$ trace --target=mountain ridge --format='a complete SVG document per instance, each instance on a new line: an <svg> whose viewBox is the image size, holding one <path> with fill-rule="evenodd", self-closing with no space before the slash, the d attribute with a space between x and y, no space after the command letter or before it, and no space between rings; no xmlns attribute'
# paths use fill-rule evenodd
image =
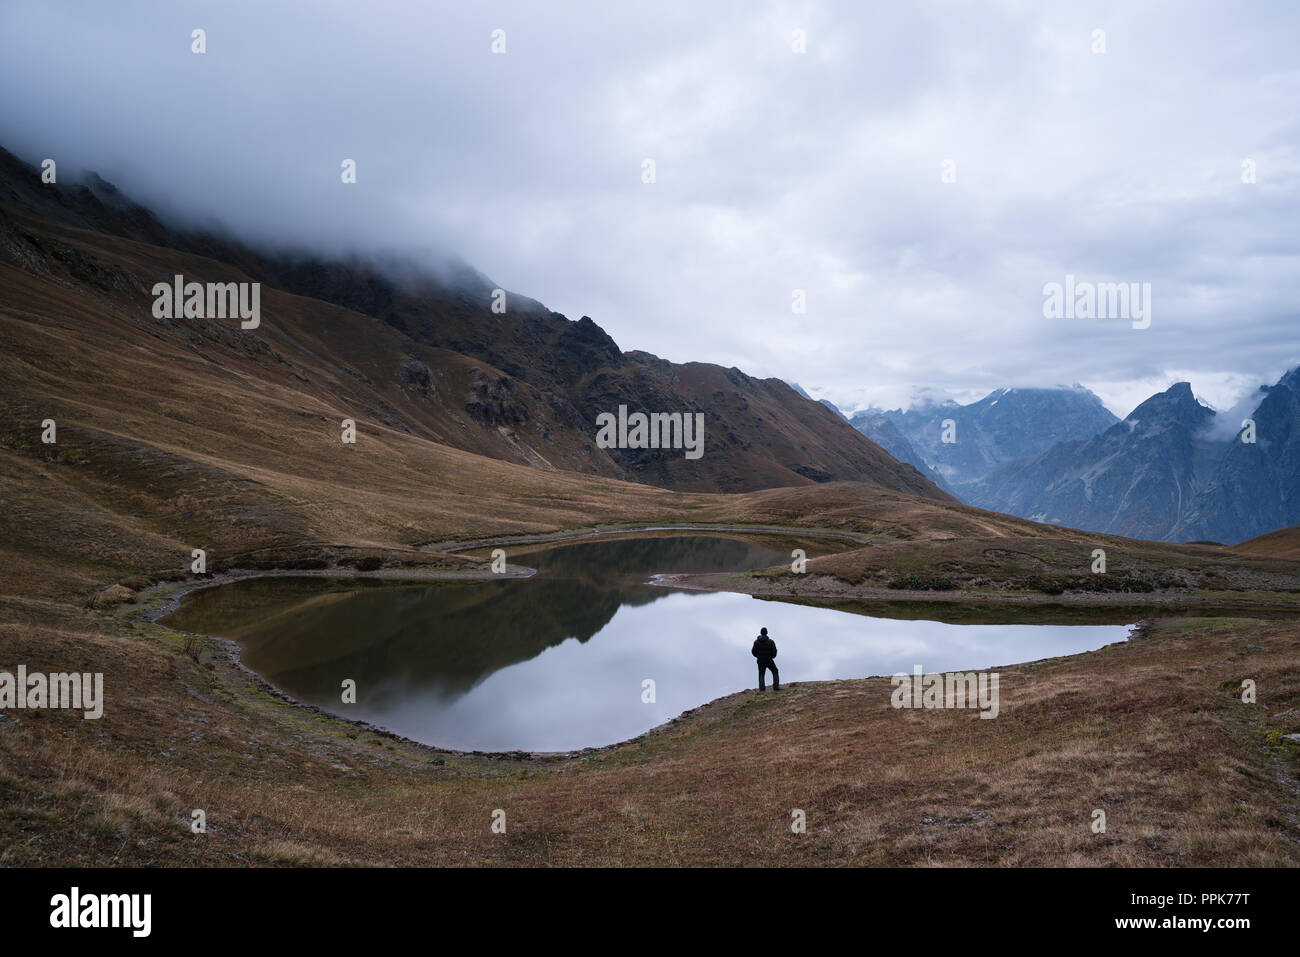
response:
<svg viewBox="0 0 1300 957"><path fill-rule="evenodd" d="M961 489L964 502L1036 520L1154 540L1241 542L1300 522L1300 370L1299 366L1283 375L1277 384L1263 389L1263 397L1252 413L1257 441L1245 442L1241 431L1232 439L1217 438L1217 412L1196 398L1189 382L1179 382L1143 401L1123 420L1093 439L1059 444L1038 455L1008 463Z"/></svg>
<svg viewBox="0 0 1300 957"><path fill-rule="evenodd" d="M452 286L427 273L396 280L366 262L263 253L232 238L173 228L99 178L70 187L41 184L38 171L7 153L0 153L0 255L19 269L61 281L85 281L113 300L118 334L179 337L198 350L233 349L282 377L284 373L327 380L338 406L374 416L387 425L479 454L541 468L562 468L683 490L734 491L848 480L948 501L948 496L909 465L899 463L819 403L801 398L778 379L756 379L738 370L705 363L674 364L640 351L625 352L588 316L574 322L531 299L506 292L506 314L493 313L490 281L465 266ZM245 333L201 319L154 320L146 289L178 271L205 281L256 281L269 288L263 306L272 325L280 308L294 315L287 343L279 330L264 328ZM706 442L703 462L688 461L679 450L596 448L596 416L625 404L635 411L706 412ZM345 316L365 316L392 331L387 332ZM349 340L345 347L323 343L322 336Z"/></svg>
<svg viewBox="0 0 1300 957"><path fill-rule="evenodd" d="M919 468L929 468L943 480L944 486L960 497L963 484L978 480L1000 464L1044 451L1060 441L1091 437L1118 421L1095 394L1080 386L1066 387L1007 387L996 389L974 402L963 405L951 399L922 401L906 409L883 410L874 407L855 413L851 420L856 425L869 425L868 436L887 449L892 444L899 451L890 451L897 457L904 455ZM906 448L880 421L885 417L906 441Z"/></svg>

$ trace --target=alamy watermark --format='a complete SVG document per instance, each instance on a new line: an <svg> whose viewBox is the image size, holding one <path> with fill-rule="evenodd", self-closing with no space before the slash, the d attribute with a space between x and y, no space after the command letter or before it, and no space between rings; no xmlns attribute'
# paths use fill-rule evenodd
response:
<svg viewBox="0 0 1300 957"><path fill-rule="evenodd" d="M119 928L130 929L134 938L148 937L151 932L151 894L99 894L83 893L74 885L68 894L55 894L50 901L51 909L50 926L57 929L98 928Z"/></svg>
<svg viewBox="0 0 1300 957"><path fill-rule="evenodd" d="M1068 318L1129 319L1133 329L1145 329L1150 326L1152 315L1151 282L1106 282L1076 281L1074 274L1066 274L1065 283L1049 282L1042 287L1044 318Z"/></svg>
<svg viewBox="0 0 1300 957"><path fill-rule="evenodd" d="M626 405L619 405L617 414L602 411L595 419L599 429L596 439L597 446L602 449L685 449L685 458L694 460L702 457L704 441L704 413L628 413Z"/></svg>
<svg viewBox="0 0 1300 957"><path fill-rule="evenodd" d="M258 329L260 322L260 283L239 282L213 283L185 282L182 274L175 274L173 283L157 282L150 291L154 297L153 316L160 319L191 318L240 318L242 330Z"/></svg>
<svg viewBox="0 0 1300 957"><path fill-rule="evenodd" d="M897 673L890 680L895 689L891 696L891 704L895 709L907 708L930 709L979 708L981 720L995 718L999 712L999 673L980 672L923 674L922 665L914 665L914 674Z"/></svg>
<svg viewBox="0 0 1300 957"><path fill-rule="evenodd" d="M16 673L0 672L0 711L15 709L82 709L86 720L100 719L103 713L103 673L54 673L28 672L26 665L18 665Z"/></svg>

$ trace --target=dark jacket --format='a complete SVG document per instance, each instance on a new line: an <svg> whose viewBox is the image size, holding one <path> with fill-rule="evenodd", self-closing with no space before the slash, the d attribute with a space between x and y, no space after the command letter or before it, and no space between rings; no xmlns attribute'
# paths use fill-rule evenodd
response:
<svg viewBox="0 0 1300 957"><path fill-rule="evenodd" d="M771 660L775 658L777 654L777 648L775 642L768 636L760 635L754 642L751 651L754 657L761 660Z"/></svg>

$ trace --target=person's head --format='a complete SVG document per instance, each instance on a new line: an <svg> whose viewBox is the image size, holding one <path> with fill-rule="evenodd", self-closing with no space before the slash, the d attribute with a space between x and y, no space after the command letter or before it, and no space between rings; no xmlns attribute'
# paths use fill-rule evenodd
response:
<svg viewBox="0 0 1300 957"><path fill-rule="evenodd" d="M767 631L766 627L762 627L760 632L762 636L766 636L767 635Z"/></svg>

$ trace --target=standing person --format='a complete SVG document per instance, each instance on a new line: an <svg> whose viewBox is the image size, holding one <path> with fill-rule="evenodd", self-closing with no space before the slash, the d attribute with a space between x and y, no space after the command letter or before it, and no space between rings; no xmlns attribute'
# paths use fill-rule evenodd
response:
<svg viewBox="0 0 1300 957"><path fill-rule="evenodd" d="M752 654L757 660L759 684L759 690L765 690L765 670L770 669L773 681L773 690L779 690L779 673L774 661L777 654L777 647L774 641L768 636L766 627L762 627L760 635L755 639L751 650Z"/></svg>

